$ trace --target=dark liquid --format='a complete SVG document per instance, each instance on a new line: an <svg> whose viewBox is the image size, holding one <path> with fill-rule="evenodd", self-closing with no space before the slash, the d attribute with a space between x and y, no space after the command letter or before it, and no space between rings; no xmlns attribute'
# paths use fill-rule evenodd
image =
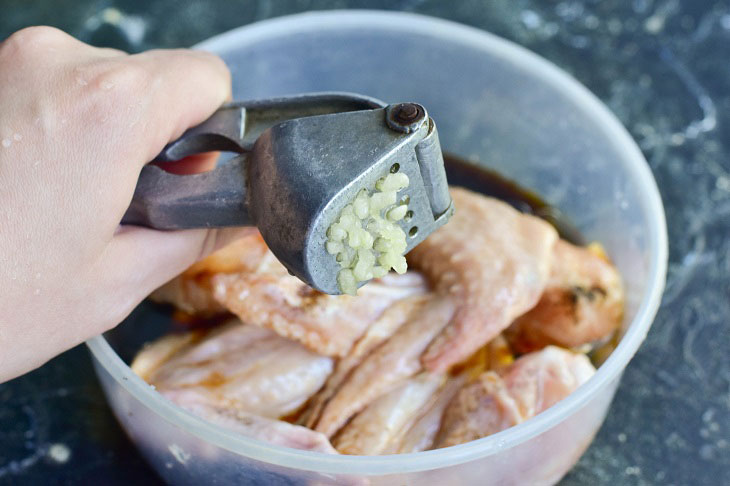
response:
<svg viewBox="0 0 730 486"><path fill-rule="evenodd" d="M451 154L444 153L445 167L449 184L463 187L505 201L520 211L537 216L547 221L555 227L562 238L575 244L584 245L586 241L581 234L558 209L550 205L533 192L528 190L505 178L495 171L478 166Z"/></svg>

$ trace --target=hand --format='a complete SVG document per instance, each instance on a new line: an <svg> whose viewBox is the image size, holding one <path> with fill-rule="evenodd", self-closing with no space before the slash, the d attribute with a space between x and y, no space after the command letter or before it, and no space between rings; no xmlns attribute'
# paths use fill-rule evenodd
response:
<svg viewBox="0 0 730 486"><path fill-rule="evenodd" d="M57 354L118 324L146 295L203 256L235 237L236 231L200 230L164 232L118 225L131 200L141 168L187 128L208 118L230 95L230 75L222 60L210 54L186 50L152 51L130 56L117 50L92 48L53 28L35 27L17 32L0 44L0 290L0 382L35 368ZM186 170L201 170L200 159L186 164Z"/></svg>

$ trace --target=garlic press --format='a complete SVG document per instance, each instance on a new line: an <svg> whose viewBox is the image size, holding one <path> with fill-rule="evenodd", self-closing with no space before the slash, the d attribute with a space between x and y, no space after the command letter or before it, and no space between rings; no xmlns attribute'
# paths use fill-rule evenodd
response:
<svg viewBox="0 0 730 486"><path fill-rule="evenodd" d="M256 226L272 252L291 273L315 289L328 294L341 294L336 277L340 268L336 258L326 251L327 231L347 205L366 189L371 189L388 174L397 172L406 174L410 183L397 197L407 203L409 216L397 221L407 236L406 253L447 221L453 212L436 126L422 105L414 103L387 104L367 96L335 92L300 95L261 100L235 102L223 106L203 123L186 131L180 138L167 145L154 162L143 168L130 206L122 220L122 224L138 225L161 230L241 226ZM211 151L231 152L237 154L208 172L191 175L176 175L159 168L160 163L172 163L185 157Z"/></svg>

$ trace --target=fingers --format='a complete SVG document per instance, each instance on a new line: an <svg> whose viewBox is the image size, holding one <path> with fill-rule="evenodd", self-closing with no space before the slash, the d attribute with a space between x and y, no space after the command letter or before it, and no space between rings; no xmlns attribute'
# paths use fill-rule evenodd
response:
<svg viewBox="0 0 730 486"><path fill-rule="evenodd" d="M195 262L238 238L256 230L250 227L244 228L208 229L167 232L157 231L139 227L128 226L121 228L107 248L99 267L99 274L106 275L105 280L116 295L127 295L132 299L128 304L128 311L153 291L182 272Z"/></svg>
<svg viewBox="0 0 730 486"><path fill-rule="evenodd" d="M93 49L83 62L79 61L65 70L63 87L56 89L54 116L39 116L41 120L55 119L53 126L56 132L47 134L62 141L54 150L65 159L74 161L73 167L57 167L58 171L75 172L70 182L84 194L104 188L104 196L93 195L98 200L98 224L103 224L106 234L111 234L130 202L142 167L160 153L167 143L180 135L188 128L205 120L229 98L231 92L230 75L223 61L211 54L187 50L153 51L131 56L118 56L113 52ZM215 165L213 157L209 155L182 164L176 171L190 173L208 170Z"/></svg>
<svg viewBox="0 0 730 486"><path fill-rule="evenodd" d="M143 82L148 86L144 108L146 122L144 137L146 144L140 163L144 163L155 157L168 142L178 137L188 128L198 124L205 120L231 96L231 79L228 69L221 59L209 53L187 50L158 50L130 56L128 61L141 67L148 77Z"/></svg>
<svg viewBox="0 0 730 486"><path fill-rule="evenodd" d="M12 112L17 108L16 124L24 125L27 132L36 131L47 140L58 139L55 152L74 152L75 159L97 165L97 160L107 160L115 173L126 168L136 175L140 167L154 158L168 142L182 134L184 130L205 120L231 96L230 74L224 62L216 56L205 52L188 50L156 50L130 56L120 51L90 47L53 27L33 27L19 31L0 43L0 65L14 66L0 71L0 82L6 85L14 82L25 85L9 108ZM72 139L76 142L67 148L63 142ZM109 160L110 153L117 153L116 160ZM128 175L123 180L128 184Z"/></svg>
<svg viewBox="0 0 730 486"><path fill-rule="evenodd" d="M231 83L229 71L221 59L209 53L187 50L157 50L129 56L117 51L92 48L72 39L67 41L76 47L63 51L68 59L59 72L54 74L44 94L52 92L51 100L53 117L66 136L77 140L76 147L69 147L69 151L77 150L76 156L97 167L99 159L108 161L101 169L109 169L111 173L101 170L104 177L122 178L125 186L136 180L140 168L154 158L168 142L178 137L188 128L204 121L231 96ZM110 161L110 153L116 155Z"/></svg>

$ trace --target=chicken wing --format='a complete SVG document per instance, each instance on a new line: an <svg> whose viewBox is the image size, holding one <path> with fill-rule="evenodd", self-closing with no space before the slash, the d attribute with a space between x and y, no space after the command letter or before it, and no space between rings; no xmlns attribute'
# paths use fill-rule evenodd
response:
<svg viewBox="0 0 730 486"><path fill-rule="evenodd" d="M254 274L221 274L213 277L215 298L245 322L274 330L277 334L298 341L320 354L336 357L343 357L372 322L376 320L390 304L400 299L426 292L425 282L416 274L408 274L404 279L411 285L402 285L401 279L395 277L370 283L359 291L359 296L331 296L314 291L296 278L288 275Z"/></svg>
<svg viewBox="0 0 730 486"><path fill-rule="evenodd" d="M328 379L324 387L312 398L299 418L298 424L313 428L320 416L324 407L335 394L354 368L375 348L388 339L408 320L416 309L423 305L429 296L427 294L414 296L396 302L383 312L377 321L368 327L366 333L357 341L348 354L337 362L334 371Z"/></svg>
<svg viewBox="0 0 730 486"><path fill-rule="evenodd" d="M422 409L427 407L433 402L437 392L445 380L445 376L426 373L421 373L415 377L407 380L393 390L377 399L352 419L337 435L332 442L339 453L357 455L377 455L383 453L400 441L409 427L422 413Z"/></svg>
<svg viewBox="0 0 730 486"><path fill-rule="evenodd" d="M465 359L504 330L514 319L534 306L545 288L550 270L557 233L549 224L536 217L520 213L505 203L459 188L451 188L451 194L457 210L449 223L432 234L408 254L409 263L425 275L437 293L449 296L455 304L456 310L452 320L428 348L421 360L428 370L443 371Z"/></svg>
<svg viewBox="0 0 730 486"><path fill-rule="evenodd" d="M132 371L149 383L151 375L178 352L187 347L193 342L200 337L201 332L185 332L187 333L171 334L166 335L152 343L147 343L136 356L131 366Z"/></svg>
<svg viewBox="0 0 730 486"><path fill-rule="evenodd" d="M398 440L392 440L390 445L383 450L382 454L397 454L418 452L431 449L436 436L440 428L443 414L446 408L466 380L466 373L453 377L449 377L446 383L435 395L429 404L424 407L419 416Z"/></svg>
<svg viewBox="0 0 730 486"><path fill-rule="evenodd" d="M176 403L196 404L216 408L224 408L271 418L279 418L297 410L323 385L333 368L332 358L317 355L296 342L283 338L268 330L234 321L206 333L194 332L179 337L165 338L147 347L133 363L132 369L139 373L161 393Z"/></svg>
<svg viewBox="0 0 730 486"><path fill-rule="evenodd" d="M177 307L188 312L214 313L218 310L225 309L238 316L243 322L274 330L279 335L298 341L316 352L327 356L340 357L345 356L353 344L390 304L405 297L426 293L426 281L418 273L412 272L403 275L391 275L375 280L360 290L358 297L326 295L316 291L288 273L286 269L267 248L259 233L251 233L193 266L180 277L157 291L156 300L174 303Z"/></svg>
<svg viewBox="0 0 730 486"><path fill-rule="evenodd" d="M620 277L615 267L610 264L598 247L581 248L561 240L554 247L554 260L548 284L537 305L515 321L506 332L514 349L521 353L531 352L552 344L568 348L576 348L582 345L598 342L611 336L621 323L624 304L624 292Z"/></svg>
<svg viewBox="0 0 730 486"><path fill-rule="evenodd" d="M281 421L266 418L223 406L180 400L177 404L197 416L214 424L221 426L230 431L275 445L317 452L333 454L338 454L325 436L307 428Z"/></svg>
<svg viewBox="0 0 730 486"><path fill-rule="evenodd" d="M432 340L451 320L455 309L451 299L437 296L433 296L420 305L414 307L410 316L389 339L373 350L349 375L325 406L314 429L330 437L335 433L355 414L364 409L367 405L405 380L422 370L420 356Z"/></svg>
<svg viewBox="0 0 730 486"><path fill-rule="evenodd" d="M542 350L523 356L501 372L487 371L460 390L445 411L440 431L435 443L437 447L445 447L463 443L490 435L522 422L545 410L570 394L594 374L595 369L586 356L549 345Z"/></svg>

